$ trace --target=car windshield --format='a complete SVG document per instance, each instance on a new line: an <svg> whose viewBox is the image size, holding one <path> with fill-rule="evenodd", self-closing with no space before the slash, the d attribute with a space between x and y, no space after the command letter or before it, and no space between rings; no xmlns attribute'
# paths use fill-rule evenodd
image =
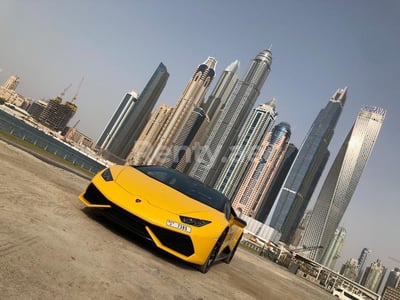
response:
<svg viewBox="0 0 400 300"><path fill-rule="evenodd" d="M132 166L149 176L175 189L191 198L192 198L224 213L225 206L228 200L223 194L195 179L186 175L175 170L160 166Z"/></svg>

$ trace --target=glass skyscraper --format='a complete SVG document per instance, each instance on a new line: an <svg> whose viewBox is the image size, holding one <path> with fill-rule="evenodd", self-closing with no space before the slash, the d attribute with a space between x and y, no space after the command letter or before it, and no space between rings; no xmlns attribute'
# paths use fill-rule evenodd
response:
<svg viewBox="0 0 400 300"><path fill-rule="evenodd" d="M278 170L285 156L289 143L291 132L289 123L281 122L270 132L264 138L253 161L247 171L235 197L232 206L239 212L251 217L255 218L260 208Z"/></svg>
<svg viewBox="0 0 400 300"><path fill-rule="evenodd" d="M230 148L236 143L240 131L251 111L269 74L272 61L272 52L268 49L260 52L252 61L245 74L243 79L238 82L234 90L227 101L225 106L214 126L212 127L205 144L189 170L189 175L212 186L214 185L230 153Z"/></svg>
<svg viewBox="0 0 400 300"><path fill-rule="evenodd" d="M347 88L342 89L338 89L330 99L325 108L321 110L311 127L300 149L287 177L278 197L275 208L271 217L270 226L281 232L281 241L290 243L295 231L301 220L324 168L329 157L328 147L334 132L334 129L339 118L346 100Z"/></svg>
<svg viewBox="0 0 400 300"><path fill-rule="evenodd" d="M276 100L273 98L272 100L255 108L244 129L234 150L229 157L214 187L215 188L233 200L232 198L248 167L252 162L254 156L267 133L270 132L274 125L277 114L276 109Z"/></svg>
<svg viewBox="0 0 400 300"><path fill-rule="evenodd" d="M152 111L169 78L169 74L166 67L163 63L160 63L156 70L142 92L134 103L129 108L126 112L125 117L120 121L120 125L111 138L103 148L104 148L103 156L118 163L123 163L129 154L151 116Z"/></svg>
<svg viewBox="0 0 400 300"><path fill-rule="evenodd" d="M310 221L303 236L302 243L308 245L322 245L324 248L313 251L309 254L309 258L314 259L324 264L326 263L322 255L327 247L347 208L375 144L383 122L386 113L383 109L374 107L363 107L359 113L357 118L354 124L341 147L334 161L322 187L313 210Z"/></svg>
<svg viewBox="0 0 400 300"><path fill-rule="evenodd" d="M184 155L184 152L196 133L190 127L195 125L198 130L199 124L199 109L203 104L205 96L214 78L217 61L214 57L208 57L204 62L197 67L194 73L190 78L175 107L173 110L169 119L155 142L154 148L150 157L146 164L161 164L170 167L179 161L179 157ZM201 112L202 116L205 113Z"/></svg>

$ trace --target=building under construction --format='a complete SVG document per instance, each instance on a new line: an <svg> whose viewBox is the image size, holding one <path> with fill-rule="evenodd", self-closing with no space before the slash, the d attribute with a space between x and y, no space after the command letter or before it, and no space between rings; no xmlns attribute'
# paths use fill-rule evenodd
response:
<svg viewBox="0 0 400 300"><path fill-rule="evenodd" d="M68 101L62 104L62 98L58 96L54 99L50 100L49 101L46 107L39 116L38 121L45 126L52 130L57 131L63 131L66 126L71 119L77 111L77 106L73 103Z"/></svg>

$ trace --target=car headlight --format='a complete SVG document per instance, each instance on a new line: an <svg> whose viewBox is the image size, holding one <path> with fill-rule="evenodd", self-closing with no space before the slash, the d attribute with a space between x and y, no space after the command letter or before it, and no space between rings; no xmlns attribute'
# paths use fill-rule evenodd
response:
<svg viewBox="0 0 400 300"><path fill-rule="evenodd" d="M208 220L204 220L190 217L182 216L180 216L180 219L183 223L195 226L197 227L201 227L210 223L212 222Z"/></svg>
<svg viewBox="0 0 400 300"><path fill-rule="evenodd" d="M112 181L113 179L111 172L109 168L107 168L101 175L104 180L107 181Z"/></svg>

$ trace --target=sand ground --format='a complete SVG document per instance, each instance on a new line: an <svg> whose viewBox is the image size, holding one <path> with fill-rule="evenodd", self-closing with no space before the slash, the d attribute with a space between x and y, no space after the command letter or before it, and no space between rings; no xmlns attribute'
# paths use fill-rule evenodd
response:
<svg viewBox="0 0 400 300"><path fill-rule="evenodd" d="M239 248L231 264L218 263L205 275L190 266L160 251L136 238L122 229L102 219L85 213L77 197L85 188L88 183L88 179L42 161L28 153L0 140L0 299L176 299L255 299L335 299L324 290L265 259Z"/></svg>

